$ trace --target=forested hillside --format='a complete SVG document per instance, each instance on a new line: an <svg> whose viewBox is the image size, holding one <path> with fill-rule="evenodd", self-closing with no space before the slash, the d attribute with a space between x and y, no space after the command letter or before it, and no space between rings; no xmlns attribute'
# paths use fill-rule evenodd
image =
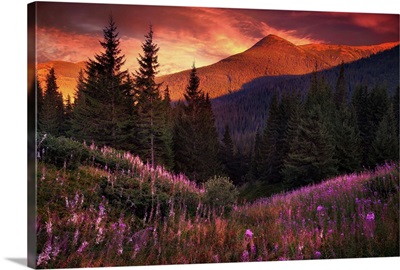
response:
<svg viewBox="0 0 400 270"><path fill-rule="evenodd" d="M257 130L263 130L265 126L267 117L270 100L274 93L280 95L298 91L303 99L310 88L312 74L309 74L301 76L264 76L251 81L243 85L242 90L212 100L213 109L219 133L221 137L227 124L230 127L231 135L234 142L238 149L245 153L251 151ZM352 95L357 86L366 86L370 90L377 85L386 88L389 95L393 96L399 83L399 66L398 62L399 56L399 46L394 48L360 60L349 64L344 64L345 76L347 87L346 96L346 100L350 101ZM334 89L340 71L340 67L331 68L317 73L319 77L324 77L331 90Z"/></svg>

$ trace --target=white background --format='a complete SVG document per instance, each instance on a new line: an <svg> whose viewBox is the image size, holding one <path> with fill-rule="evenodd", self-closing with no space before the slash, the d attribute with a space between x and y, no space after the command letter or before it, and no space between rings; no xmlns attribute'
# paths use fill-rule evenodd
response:
<svg viewBox="0 0 400 270"><path fill-rule="evenodd" d="M27 169L27 116L27 88L26 84L27 72L27 43L26 39L27 19L27 0L9 0L2 2L2 9L0 29L0 44L1 48L0 61L1 76L0 87L1 95L0 112L1 120L0 159L0 185L0 269L10 270L26 268L27 249ZM118 0L117 3L126 4L138 4L190 6L227 7L269 9L363 12L370 13L386 13L399 14L400 8L394 4L398 1L390 0L283 0L273 1L249 0L242 1L222 0L204 0L200 1L190 0L147 0ZM184 270L205 269L241 269L250 267L256 269L342 269L346 268L377 269L384 267L388 269L396 269L400 264L400 257L395 258L328 260L293 262L277 262L244 264L238 263L179 266L107 268L111 269L160 269L164 270L175 269ZM85 0L84 2L109 3L113 1Z"/></svg>

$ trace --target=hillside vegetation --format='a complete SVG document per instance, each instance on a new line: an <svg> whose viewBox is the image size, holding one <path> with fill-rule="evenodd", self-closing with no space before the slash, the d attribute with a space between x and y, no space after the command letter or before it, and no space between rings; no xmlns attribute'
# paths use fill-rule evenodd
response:
<svg viewBox="0 0 400 270"><path fill-rule="evenodd" d="M108 266L254 261L398 256L399 252L399 168L398 164L387 164L370 171L341 176L324 181L318 185L313 185L240 205L232 203L233 188L226 179L215 178L207 182L204 187L200 187L182 175L174 175L160 167L153 169L128 152L82 144L68 139L38 134L37 200L37 228L38 254L37 267L42 268L93 267Z"/></svg>

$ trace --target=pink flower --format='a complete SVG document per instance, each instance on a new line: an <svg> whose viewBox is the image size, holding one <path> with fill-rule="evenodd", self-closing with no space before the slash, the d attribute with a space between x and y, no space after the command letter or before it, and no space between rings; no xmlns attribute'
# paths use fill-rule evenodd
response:
<svg viewBox="0 0 400 270"><path fill-rule="evenodd" d="M245 233L245 238L250 240L252 238L253 234L251 230L249 229L247 229Z"/></svg>
<svg viewBox="0 0 400 270"><path fill-rule="evenodd" d="M255 254L256 252L256 247L253 243L253 245L251 245L251 254Z"/></svg>
<svg viewBox="0 0 400 270"><path fill-rule="evenodd" d="M319 212L323 210L323 206L319 205L317 208L318 213Z"/></svg>
<svg viewBox="0 0 400 270"><path fill-rule="evenodd" d="M373 212L371 212L367 214L366 219L368 221L373 221L375 218L375 216Z"/></svg>
<svg viewBox="0 0 400 270"><path fill-rule="evenodd" d="M241 257L242 262L248 262L249 260L249 252L246 250L244 250Z"/></svg>
<svg viewBox="0 0 400 270"><path fill-rule="evenodd" d="M85 248L89 245L88 242L84 241L81 245L77 251L78 253L82 253Z"/></svg>

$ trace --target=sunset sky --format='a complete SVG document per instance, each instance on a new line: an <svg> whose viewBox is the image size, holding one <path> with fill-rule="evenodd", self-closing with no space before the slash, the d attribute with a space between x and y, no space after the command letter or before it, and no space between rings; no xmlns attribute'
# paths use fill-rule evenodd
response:
<svg viewBox="0 0 400 270"><path fill-rule="evenodd" d="M149 24L153 24L154 40L160 47L159 55L160 74L166 74L190 68L194 60L197 67L214 63L230 55L244 51L268 34L275 34L296 44L321 43L355 45L370 45L388 42L399 41L399 15L346 13L273 11L249 9L230 9L179 7L166 7L131 5L86 4L64 3L42 3L38 3L37 32L37 40L38 62L57 60L76 62L84 61L103 50L99 43L103 36L102 30L107 24L110 13L114 17L120 34L122 51L126 57L126 67L132 72L137 66L137 56L142 51L140 47L149 28Z"/></svg>

